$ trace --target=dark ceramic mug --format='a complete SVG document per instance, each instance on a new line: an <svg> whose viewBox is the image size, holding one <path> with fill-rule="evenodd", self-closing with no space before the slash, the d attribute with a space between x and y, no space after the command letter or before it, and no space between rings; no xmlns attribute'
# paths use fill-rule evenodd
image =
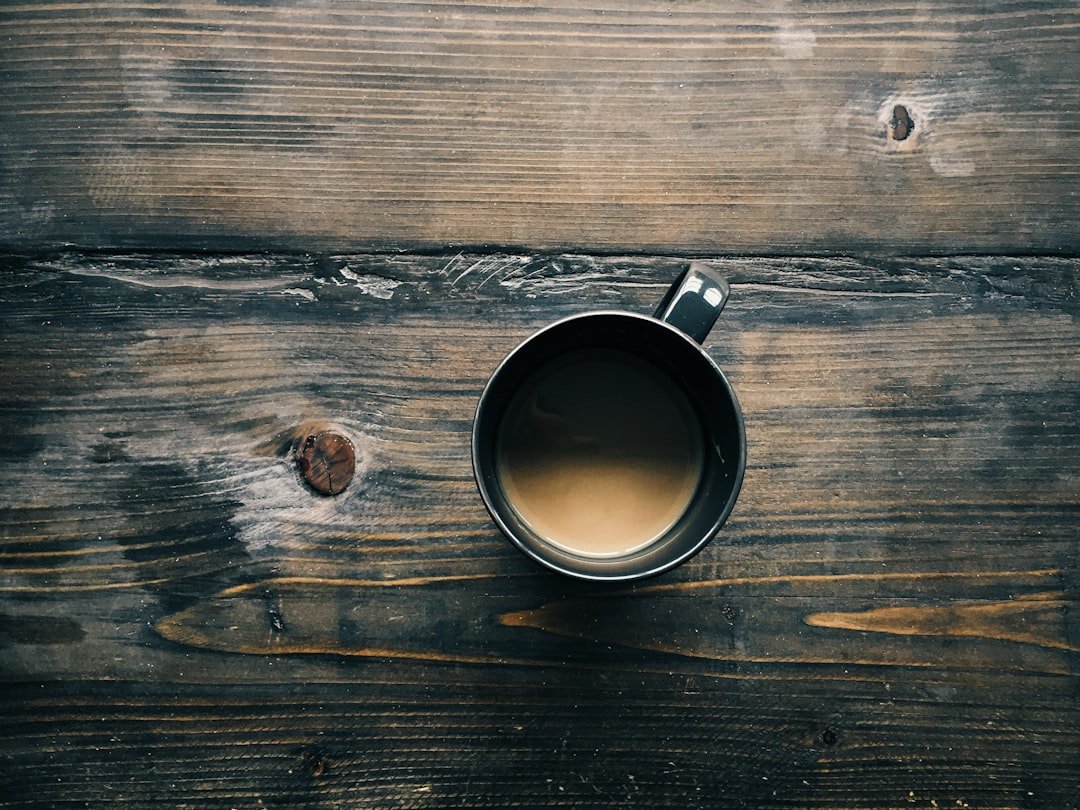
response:
<svg viewBox="0 0 1080 810"><path fill-rule="evenodd" d="M693 263L667 292L653 317L623 312L601 311L572 316L540 330L515 348L496 369L483 392L475 416L472 443L473 470L482 497L496 524L519 550L549 569L584 580L608 581L639 579L669 570L695 555L716 535L734 507L744 475L746 450L744 422L736 396L725 376L701 346L730 294L727 283L703 263ZM530 439L530 428L507 427L508 420L519 423L528 409L516 404L527 392L539 389L558 400L560 391L543 389L573 378L572 358L593 356L619 358L648 386L652 379L676 394L686 405L660 412L686 425L652 426L648 419L636 425L636 397L614 394L594 407L607 408L600 415L585 413L578 420L591 420L605 436L620 435L618 425L631 425L622 455L632 455L637 434L645 441L664 442L666 436L694 436L690 452L698 469L685 501L675 504L676 516L658 535L625 551L593 553L590 536L568 539L545 529L546 523L525 508L524 489L509 481L515 442L528 443L548 467L560 461L559 452L576 453L566 464L590 464L589 449L574 448L576 425L553 421L554 427L543 427L543 401L537 398L530 408L541 407L537 423L551 434ZM603 477L580 472L572 485L579 488L603 484ZM587 359L578 363L579 379L589 378L591 367L607 373ZM586 514L573 517L585 525L605 518ZM636 503L624 504L619 519L626 521L625 507ZM561 492L556 481L549 490ZM571 518L553 514L552 520Z"/></svg>

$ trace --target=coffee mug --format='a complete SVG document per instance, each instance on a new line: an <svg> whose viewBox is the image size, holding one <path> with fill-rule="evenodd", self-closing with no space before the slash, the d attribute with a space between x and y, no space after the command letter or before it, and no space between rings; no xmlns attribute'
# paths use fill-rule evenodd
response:
<svg viewBox="0 0 1080 810"><path fill-rule="evenodd" d="M639 579L669 570L695 555L716 535L734 507L744 475L746 450L744 422L736 396L725 376L701 345L730 295L727 283L706 265L694 262L667 292L653 317L625 312L599 311L567 317L533 334L507 356L489 379L476 410L472 441L473 467L479 491L496 525L519 550L549 569L581 579L607 581Z"/></svg>

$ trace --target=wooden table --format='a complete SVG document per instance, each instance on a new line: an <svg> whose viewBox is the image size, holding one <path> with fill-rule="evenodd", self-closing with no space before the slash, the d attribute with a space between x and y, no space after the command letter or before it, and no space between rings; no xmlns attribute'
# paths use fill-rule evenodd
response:
<svg viewBox="0 0 1080 810"><path fill-rule="evenodd" d="M1051 2L615 3L492 4L108 0L26 3L0 7L0 589L0 807L418 807L1077 808L1080 791L1077 576L1080 475L1080 106L1076 4ZM746 410L748 476L734 514L716 541L682 569L636 586L599 587L543 573L501 539L476 494L469 463L470 420L483 383L503 355L531 331L563 315L604 307L647 313L691 256L704 259L732 281L732 301L705 347L727 372ZM356 445L356 477L345 492L325 498L301 483L293 457L302 436L332 428Z"/></svg>

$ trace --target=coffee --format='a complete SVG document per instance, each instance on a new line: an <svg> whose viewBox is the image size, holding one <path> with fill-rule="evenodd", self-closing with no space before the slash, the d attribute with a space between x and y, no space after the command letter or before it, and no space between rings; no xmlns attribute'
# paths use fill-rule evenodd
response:
<svg viewBox="0 0 1080 810"><path fill-rule="evenodd" d="M696 413L683 391L659 368L627 352L605 349L586 349L570 352L538 369L518 388L505 410L497 435L496 472L509 504L534 532L551 544L583 556L610 557L628 554L647 546L663 536L687 510L701 478L703 438Z"/></svg>

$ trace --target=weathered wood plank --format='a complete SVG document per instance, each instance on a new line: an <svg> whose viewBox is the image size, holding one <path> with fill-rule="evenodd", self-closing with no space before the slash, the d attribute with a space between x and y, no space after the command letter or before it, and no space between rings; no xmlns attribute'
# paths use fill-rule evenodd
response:
<svg viewBox="0 0 1080 810"><path fill-rule="evenodd" d="M0 278L0 369L0 757L0 807L94 805L118 796L141 806L542 806L1071 807L1078 792L1076 572L1080 475L1080 285L1077 261L1042 257L869 260L734 258L714 260L732 282L733 297L707 347L732 378L747 416L750 467L737 510L717 541L679 571L634 587L599 588L541 573L497 535L473 487L468 454L472 410L487 375L516 341L555 317L599 307L650 311L684 259L563 255L119 256L72 254L5 261ZM302 485L290 461L292 443L314 425L335 426L356 444L359 470L345 493L324 499Z"/></svg>
<svg viewBox="0 0 1080 810"><path fill-rule="evenodd" d="M0 244L22 248L58 244L215 249L339 249L376 246L512 245L672 252L842 252L869 247L879 252L1074 252L1078 249L1080 125L1075 37L1080 15L1074 3L935 0L899 6L877 0L813 3L576 3L471 5L455 3L102 1L4 3L0 17Z"/></svg>

